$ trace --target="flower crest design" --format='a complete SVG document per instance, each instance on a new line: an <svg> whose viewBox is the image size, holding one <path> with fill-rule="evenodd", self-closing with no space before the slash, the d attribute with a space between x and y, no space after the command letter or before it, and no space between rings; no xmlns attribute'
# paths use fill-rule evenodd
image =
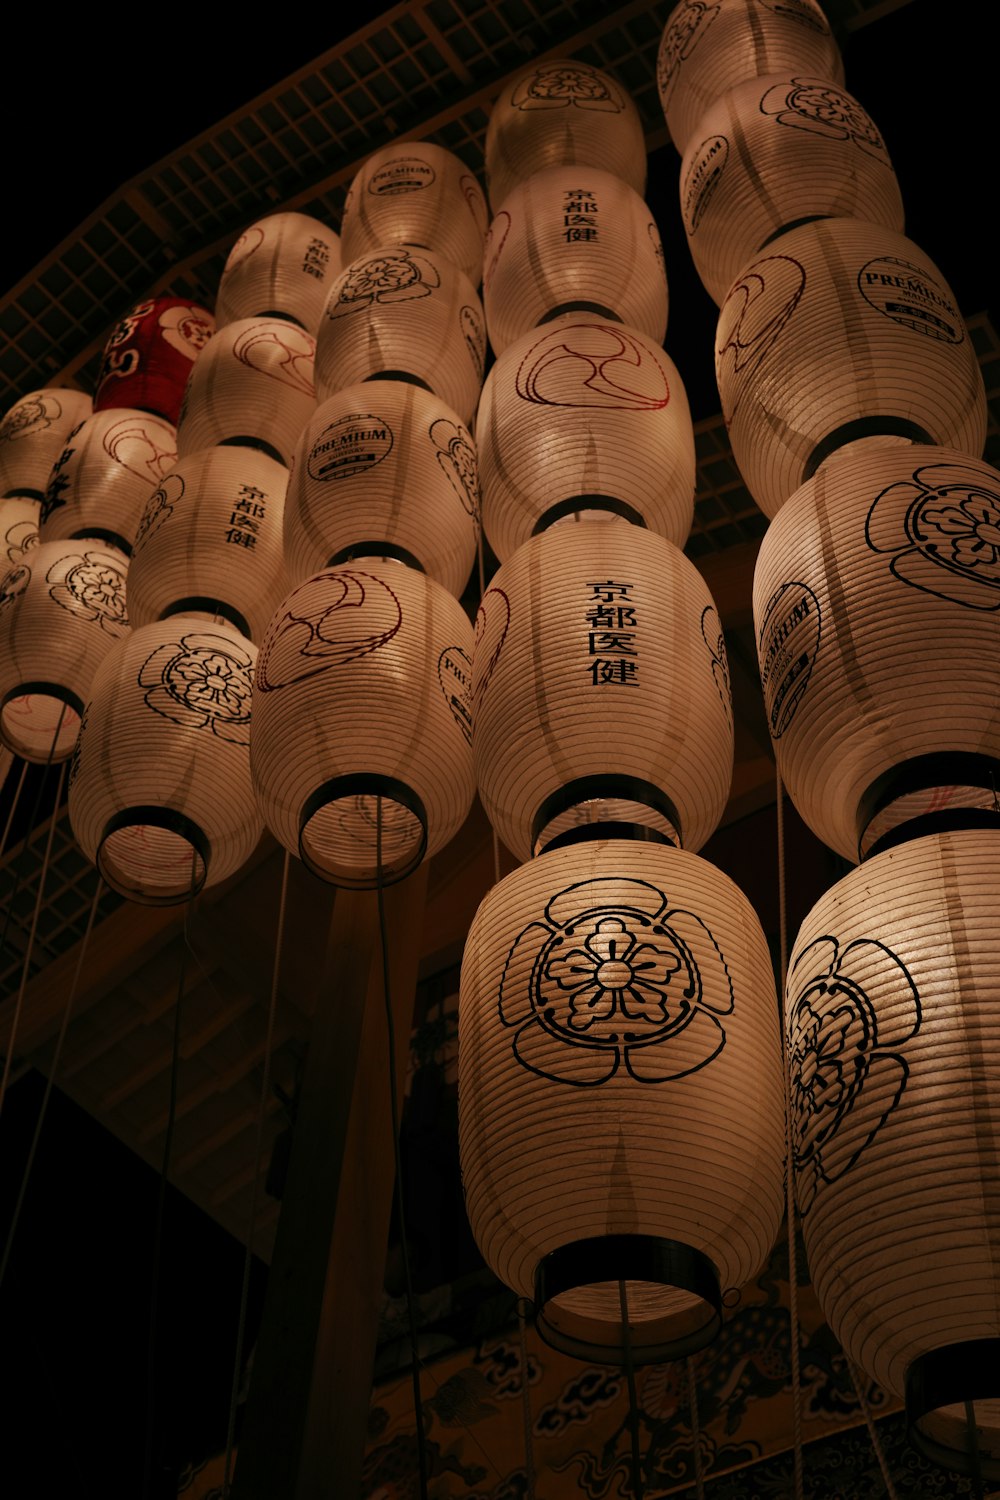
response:
<svg viewBox="0 0 1000 1500"><path fill-rule="evenodd" d="M511 104L522 111L575 107L587 110L620 113L623 107L622 100L614 97L607 81L583 65L561 63L541 64L533 73L519 82L512 93Z"/></svg>
<svg viewBox="0 0 1000 1500"><path fill-rule="evenodd" d="M836 938L827 934L810 943L795 960L789 978L788 1034L793 1156L800 1212L808 1212L822 1183L831 1183L845 1174L875 1138L899 1104L909 1076L909 1065L900 1050L919 1031L922 1006L914 982L899 957L876 940L856 939L842 948Z"/></svg>
<svg viewBox="0 0 1000 1500"><path fill-rule="evenodd" d="M676 6L668 21L661 40L657 61L657 85L664 104L668 103L677 81L680 65L692 52L720 11L721 5L707 0L687 0L686 4Z"/></svg>
<svg viewBox="0 0 1000 1500"><path fill-rule="evenodd" d="M827 80L797 77L767 90L760 102L760 109L763 114L773 116L779 124L808 131L831 140L852 141L861 149L887 162L886 148L879 132L868 114L853 97Z"/></svg>
<svg viewBox="0 0 1000 1500"><path fill-rule="evenodd" d="M717 611L713 605L708 605L703 608L700 621L702 636L710 655L713 677L728 720L732 724L733 718L731 683L722 624Z"/></svg>
<svg viewBox="0 0 1000 1500"><path fill-rule="evenodd" d="M0 614L24 593L31 578L31 568L23 564L16 564L0 577Z"/></svg>
<svg viewBox="0 0 1000 1500"><path fill-rule="evenodd" d="M29 520L22 520L13 523L7 530L0 545L0 552L5 552L8 560L12 565L39 544L39 533L37 524Z"/></svg>
<svg viewBox="0 0 1000 1500"><path fill-rule="evenodd" d="M17 440L48 428L61 413L61 407L55 399L37 393L25 398L12 407L0 423L0 443Z"/></svg>
<svg viewBox="0 0 1000 1500"><path fill-rule="evenodd" d="M727 1035L718 1017L733 1011L732 981L723 955L707 925L693 912L671 907L665 893L646 880L602 877L573 884L550 898L542 921L534 921L522 930L508 954L500 987L499 1014L502 1025L514 1029L513 1052L523 1067L555 1082L580 1087L599 1086L623 1069L637 1083L655 1084L682 1077L708 1065L723 1048Z"/></svg>
<svg viewBox="0 0 1000 1500"><path fill-rule="evenodd" d="M146 503L136 534L133 546L133 558L139 553L145 544L171 516L176 504L182 499L185 490L184 479L178 473L167 476L150 496Z"/></svg>
<svg viewBox="0 0 1000 1500"><path fill-rule="evenodd" d="M183 728L209 730L219 738L232 744L249 746L249 738L253 672L253 658L249 652L235 644L230 638L206 632L186 634L178 640L163 643L145 661L139 671L138 684L145 689L145 701L152 710Z"/></svg>
<svg viewBox="0 0 1000 1500"><path fill-rule="evenodd" d="M479 517L479 482L476 451L464 426L445 418L438 418L431 424L429 435L435 447L437 460L465 510L476 522Z"/></svg>
<svg viewBox="0 0 1000 1500"><path fill-rule="evenodd" d="M911 478L888 486L875 498L866 521L866 541L872 551L891 555L890 571L902 582L965 607L993 611L1000 609L1000 490L993 485L984 466L953 462L917 467Z"/></svg>
<svg viewBox="0 0 1000 1500"><path fill-rule="evenodd" d="M393 251L386 250L356 262L342 275L336 299L328 312L329 317L336 318L371 306L375 303L392 303L429 296L440 284L440 277L431 263L401 248Z"/></svg>
<svg viewBox="0 0 1000 1500"><path fill-rule="evenodd" d="M46 575L51 599L66 610L96 624L114 638L122 637L128 626L126 611L126 570L123 557L107 552L89 551L82 554L64 556L53 564Z"/></svg>

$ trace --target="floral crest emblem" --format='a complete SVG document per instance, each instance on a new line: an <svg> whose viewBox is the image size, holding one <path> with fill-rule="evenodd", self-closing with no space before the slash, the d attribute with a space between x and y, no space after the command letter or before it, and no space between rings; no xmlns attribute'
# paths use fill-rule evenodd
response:
<svg viewBox="0 0 1000 1500"><path fill-rule="evenodd" d="M429 435L435 447L437 460L466 512L477 522L479 515L479 483L476 450L465 427L461 424L442 417L436 419L430 426Z"/></svg>
<svg viewBox="0 0 1000 1500"><path fill-rule="evenodd" d="M808 131L831 140L852 141L861 149L883 161L888 160L884 142L873 121L853 97L827 80L808 78L795 78L767 90L760 101L760 113L774 117L779 124Z"/></svg>
<svg viewBox="0 0 1000 1500"><path fill-rule="evenodd" d="M671 907L665 892L642 879L602 877L573 884L550 898L543 919L522 929L508 955L500 987L499 1014L502 1024L514 1030L513 1052L523 1067L553 1081L579 1087L601 1086L623 1068L638 1083L655 1084L682 1077L708 1065L723 1048L727 1035L718 1017L732 1012L734 1001L729 971L722 953L706 924L693 912Z"/></svg>
<svg viewBox="0 0 1000 1500"><path fill-rule="evenodd" d="M121 555L96 550L60 558L51 567L46 575L51 599L66 610L96 624L115 639L122 636L127 629L126 600L126 569Z"/></svg>
<svg viewBox="0 0 1000 1500"><path fill-rule="evenodd" d="M0 579L0 614L12 604L26 589L31 578L31 567L23 564L14 564Z"/></svg>
<svg viewBox="0 0 1000 1500"><path fill-rule="evenodd" d="M593 70L579 63L555 62L540 65L529 76L520 80L511 94L511 105L523 111L576 107L585 110L620 113L624 106L621 97L615 97L607 79L603 78Z"/></svg>
<svg viewBox="0 0 1000 1500"><path fill-rule="evenodd" d="M866 519L866 541L873 551L891 556L890 570L901 582L969 608L994 611L1000 608L1000 490L993 485L983 467L954 462L926 465L915 470L911 478L889 486L877 496Z"/></svg>
<svg viewBox="0 0 1000 1500"><path fill-rule="evenodd" d="M186 634L178 640L163 643L144 661L138 676L139 685L146 689L145 701L153 711L183 728L208 729L219 738L232 744L249 746L249 736L253 670L253 656L228 637L207 632Z"/></svg>
<svg viewBox="0 0 1000 1500"><path fill-rule="evenodd" d="M5 552L8 561L13 565L39 544L38 524L26 519L10 524L0 543L0 554Z"/></svg>
<svg viewBox="0 0 1000 1500"><path fill-rule="evenodd" d="M171 474L166 477L148 499L138 527L133 545L134 558L145 544L171 516L176 505L182 498L185 490L184 479L178 474Z"/></svg>
<svg viewBox="0 0 1000 1500"><path fill-rule="evenodd" d="M703 608L700 622L702 636L710 655L713 677L728 720L732 724L733 718L731 683L722 624L717 611L713 605L708 605Z"/></svg>
<svg viewBox="0 0 1000 1500"><path fill-rule="evenodd" d="M329 318L337 318L379 304L389 304L426 297L441 284L439 275L432 263L401 248L385 250L355 262L341 277L336 298L328 312Z"/></svg>
<svg viewBox="0 0 1000 1500"><path fill-rule="evenodd" d="M667 104L676 84L680 64L689 56L721 9L720 4L704 0L687 0L686 4L678 5L671 14L662 37L657 60L657 84L662 99Z"/></svg>
<svg viewBox="0 0 1000 1500"><path fill-rule="evenodd" d="M14 441L47 429L61 415L62 407L52 395L39 393L28 396L13 406L0 423L0 443Z"/></svg>

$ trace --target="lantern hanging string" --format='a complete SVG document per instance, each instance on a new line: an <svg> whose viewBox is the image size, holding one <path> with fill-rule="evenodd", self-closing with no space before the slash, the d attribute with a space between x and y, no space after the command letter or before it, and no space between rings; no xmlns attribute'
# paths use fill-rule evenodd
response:
<svg viewBox="0 0 1000 1500"><path fill-rule="evenodd" d="M981 1463L981 1458L974 1404L969 1401L964 1401L964 1408L968 1441L968 1449L975 1500L984 1500L984 1490Z"/></svg>
<svg viewBox="0 0 1000 1500"><path fill-rule="evenodd" d="M20 773L0 843L0 858L6 850L7 842L19 803L26 775L28 762L23 759Z"/></svg>
<svg viewBox="0 0 1000 1500"><path fill-rule="evenodd" d="M480 607L486 590L483 533L481 514L476 520L477 560L480 602ZM498 884L501 877L500 854L500 845L499 836L494 826L492 832L492 839L494 874L494 883ZM528 1500L532 1499L529 1494Z"/></svg>
<svg viewBox="0 0 1000 1500"><path fill-rule="evenodd" d="M846 1359L847 1367L867 1428L883 1479L889 1500L897 1500L897 1495L884 1453L864 1391L864 1379L857 1367L850 1359Z"/></svg>
<svg viewBox="0 0 1000 1500"><path fill-rule="evenodd" d="M633 1359L626 1285L625 1280L619 1280L618 1285L622 1340L623 1359L628 1391L629 1419L631 1446L632 1483L634 1500L643 1500L644 1494L642 1476L637 1395Z"/></svg>
<svg viewBox="0 0 1000 1500"><path fill-rule="evenodd" d="M527 1300L519 1297L517 1301L517 1307L521 1380L521 1407L525 1464L526 1485L525 1500L534 1500L535 1490L535 1476L532 1434L532 1418L530 1392L530 1364L527 1346Z"/></svg>
<svg viewBox="0 0 1000 1500"><path fill-rule="evenodd" d="M704 1500L705 1491L703 1465L700 1447L700 1429L696 1381L692 1356L688 1356L685 1361L686 1369L688 1401L691 1427L696 1500Z"/></svg>

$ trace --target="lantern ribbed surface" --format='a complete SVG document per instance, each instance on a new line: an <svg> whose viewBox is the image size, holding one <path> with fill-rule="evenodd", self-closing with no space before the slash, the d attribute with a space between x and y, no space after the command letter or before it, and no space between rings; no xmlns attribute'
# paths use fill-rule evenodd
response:
<svg viewBox="0 0 1000 1500"><path fill-rule="evenodd" d="M668 129L680 153L684 153L703 113L728 90L750 78L776 73L801 73L843 84L843 62L825 15L816 0L712 0L682 0L671 13L661 39L657 62L657 86Z"/></svg>
<svg viewBox="0 0 1000 1500"><path fill-rule="evenodd" d="M50 475L42 509L40 529L42 541L71 537L102 537L129 552L148 498L176 462L176 431L170 423L147 412L114 408L92 414L69 438Z"/></svg>
<svg viewBox="0 0 1000 1500"><path fill-rule="evenodd" d="M1000 647L1000 472L956 450L918 445L866 446L836 455L784 507L763 538L754 581L754 612L766 713L782 780L803 818L828 845L855 861L867 823L878 813L860 851L903 819L963 804L962 755L1000 759L1000 702L995 665ZM915 771L925 768L924 791L894 804L892 785L878 798L878 783L896 768L912 762ZM992 808L989 767L976 800ZM959 755L953 765L919 758Z"/></svg>
<svg viewBox="0 0 1000 1500"><path fill-rule="evenodd" d="M702 576L675 546L655 534L624 523L568 522L527 541L496 573L482 601L477 623L473 678L473 740L481 799L502 840L520 858L528 858L556 814L565 812L560 793L575 786L578 823L609 817L601 801L646 803L655 816L632 817L690 848L698 848L716 827L724 809L732 776L733 734L728 672L718 615ZM610 816L620 821L624 812L612 806Z"/></svg>
<svg viewBox="0 0 1000 1500"><path fill-rule="evenodd" d="M627 183L598 168L555 167L536 173L509 193L492 221L485 249L483 293L489 340L498 356L519 336L562 312L594 312L635 327L656 343L662 344L667 324L667 285L660 233L643 199Z"/></svg>
<svg viewBox="0 0 1000 1500"><path fill-rule="evenodd" d="M264 830L250 781L249 736L252 679L257 649L230 625L177 616L136 629L108 656L94 680L70 776L69 813L75 838L106 880L118 892L140 903L170 905L186 900L193 888L214 885L236 871L250 856Z"/></svg>
<svg viewBox="0 0 1000 1500"><path fill-rule="evenodd" d="M24 560L24 555L38 543L41 501L25 497L17 496L0 500L0 567L5 573L8 567Z"/></svg>
<svg viewBox="0 0 1000 1500"><path fill-rule="evenodd" d="M905 219L900 191L883 139L871 118L851 95L824 78L784 74L752 79L728 91L701 116L685 152L680 175L681 211L695 268L711 297L720 305L742 268L772 239L805 219L826 216L859 218L902 232Z"/></svg>
<svg viewBox="0 0 1000 1500"><path fill-rule="evenodd" d="M954 296L929 258L911 241L889 229L851 219L826 219L793 229L741 272L721 308L716 337L716 374L733 455L757 504L770 517L838 446L865 436L888 435L958 448L978 457L986 436L986 407L982 373Z"/></svg>
<svg viewBox="0 0 1000 1500"><path fill-rule="evenodd" d="M740 1287L756 1273L772 1246L782 1215L783 1093L774 984L766 941L746 896L719 870L687 851L621 840L608 840L551 851L518 868L487 893L470 928L461 969L459 1119L462 1173L470 1224L486 1263L519 1295L536 1298L536 1271L545 1257L579 1248L585 1280L587 1253L608 1236L621 1255L610 1275L555 1297L539 1321L547 1339L590 1358L622 1360L617 1276L625 1278L635 1359L666 1358L711 1338L712 1323L699 1296L629 1275L639 1239L681 1245L710 1262L722 1290Z"/></svg>
<svg viewBox="0 0 1000 1500"><path fill-rule="evenodd" d="M482 385L486 337L482 304L470 278L439 253L412 246L388 245L353 260L332 288L317 338L316 381L320 401L348 385L375 378L408 379L436 393L467 423L471 421Z"/></svg>
<svg viewBox="0 0 1000 1500"><path fill-rule="evenodd" d="M511 190L536 172L559 166L597 167L624 180L641 196L646 184L646 150L642 122L632 98L611 75L576 59L547 59L534 64L504 86L490 114L485 141L485 167L491 205L496 211Z"/></svg>
<svg viewBox="0 0 1000 1500"><path fill-rule="evenodd" d="M595 515L602 508L640 522L683 547L693 518L695 475L694 438L686 392L675 365L659 345L639 331L591 314L569 314L518 339L497 359L485 383L476 422L485 531L498 558L503 562L547 520L569 511Z"/></svg>
<svg viewBox="0 0 1000 1500"><path fill-rule="evenodd" d="M236 321L274 315L299 324L315 337L330 285L341 269L341 249L338 235L318 219L296 212L285 212L264 217L246 229L231 249L219 283L215 314L219 328Z"/></svg>
<svg viewBox="0 0 1000 1500"><path fill-rule="evenodd" d="M224 443L239 443L260 448L288 466L300 432L315 408L314 363L316 344L313 336L297 324L284 319L264 318L232 322L218 332L192 371L177 432L177 449L179 457Z"/></svg>
<svg viewBox="0 0 1000 1500"><path fill-rule="evenodd" d="M321 404L300 438L289 483L284 524L286 557L293 580L299 582L336 560L343 560L360 545L360 555L369 555L381 545L399 550L458 598L467 583L475 557L479 491L475 443L455 412L438 397L411 383L385 380L346 387Z"/></svg>
<svg viewBox="0 0 1000 1500"><path fill-rule="evenodd" d="M342 886L373 887L379 878L378 836L381 823L382 879L387 882L403 877L455 835L467 815L475 791L468 702L473 628L457 600L433 580L399 562L367 560L322 571L291 592L274 617L262 644L255 686L251 758L254 783L268 826L281 843L323 878Z"/></svg>
<svg viewBox="0 0 1000 1500"><path fill-rule="evenodd" d="M790 960L786 999L796 1189L812 1280L825 1314L846 1353L885 1389L912 1402L922 1361L946 1369L939 1409L920 1423L925 1441L961 1457L968 1452L963 1399L972 1399L984 1474L1000 1475L1000 950L995 912L1000 876L1000 831L968 830L920 838L874 857L827 892L803 923ZM973 1342L990 1341L989 1379L974 1392Z"/></svg>
<svg viewBox="0 0 1000 1500"><path fill-rule="evenodd" d="M243 634L258 642L290 585L283 554L283 515L288 472L284 466L256 449L237 446L202 450L180 459L149 500L135 545L129 576L130 621L138 628L169 614L222 614Z"/></svg>
<svg viewBox="0 0 1000 1500"><path fill-rule="evenodd" d="M96 670L112 647L126 634L126 575L129 562L123 553L98 541L62 541L36 544L6 571L0 582L0 736L8 747L32 762L58 761L68 757L77 739L79 720Z"/></svg>
<svg viewBox="0 0 1000 1500"><path fill-rule="evenodd" d="M91 398L81 392L67 388L45 388L28 394L9 408L0 424L0 497L20 496L40 501L43 497L52 467L59 458L70 435L92 412Z"/></svg>
<svg viewBox="0 0 1000 1500"><path fill-rule="evenodd" d="M119 407L151 411L176 426L192 364L216 332L213 314L185 298L158 296L136 305L115 327L104 348L93 405L95 411Z"/></svg>
<svg viewBox="0 0 1000 1500"><path fill-rule="evenodd" d="M344 205L341 233L344 262L350 262L385 245L404 244L424 248L446 257L477 285L482 271L483 246L489 219L485 197L473 172L455 154L428 141L409 141L384 147L370 155L354 177Z"/></svg>

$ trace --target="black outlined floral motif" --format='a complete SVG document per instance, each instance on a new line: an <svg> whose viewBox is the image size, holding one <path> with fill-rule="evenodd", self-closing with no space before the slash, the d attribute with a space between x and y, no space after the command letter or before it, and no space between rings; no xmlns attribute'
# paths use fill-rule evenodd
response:
<svg viewBox="0 0 1000 1500"><path fill-rule="evenodd" d="M182 499L185 488L183 479L178 473L167 476L149 498L139 524L133 546L133 558L137 555L145 544L172 515L175 505Z"/></svg>
<svg viewBox="0 0 1000 1500"><path fill-rule="evenodd" d="M248 368L309 397L315 397L314 375L315 341L307 331L284 322L257 321L240 333L233 345L233 356Z"/></svg>
<svg viewBox="0 0 1000 1500"><path fill-rule="evenodd" d="M797 1199L803 1215L810 1209L822 1182L831 1183L847 1173L878 1133L901 1101L910 1069L900 1050L917 1032L921 1023L921 1004L914 982L898 956L878 941L858 938L842 948L836 938L826 934L808 945L796 958L789 977L788 1037L793 1144Z"/></svg>
<svg viewBox="0 0 1000 1500"><path fill-rule="evenodd" d="M889 486L877 496L866 519L866 540L872 551L891 555L890 571L901 581L930 594L970 608L994 611L1000 608L1000 488L992 484L984 466L956 462L925 465L914 470L911 478Z"/></svg>
<svg viewBox="0 0 1000 1500"><path fill-rule="evenodd" d="M428 296L442 283L434 265L422 257L414 256L405 248L391 250L384 250L354 262L341 278L336 300L327 315L332 319L369 308L375 304L390 304Z"/></svg>
<svg viewBox="0 0 1000 1500"><path fill-rule="evenodd" d="M584 65L577 63L555 62L539 65L532 73L518 82L511 95L511 104L520 111L563 109L571 107L608 113L620 113L624 107L624 101L612 91L609 81Z"/></svg>
<svg viewBox="0 0 1000 1500"><path fill-rule="evenodd" d="M717 611L713 605L708 605L703 609L700 622L702 635L710 654L713 676L728 720L732 725L733 717L731 683L722 625Z"/></svg>
<svg viewBox="0 0 1000 1500"><path fill-rule="evenodd" d="M125 585L126 574L123 557L107 552L90 551L64 556L52 565L46 575L51 599L71 613L93 622L114 638L122 636L127 628Z"/></svg>
<svg viewBox="0 0 1000 1500"><path fill-rule="evenodd" d="M35 547L39 544L39 533L37 524L29 520L22 520L13 523L4 534L0 547L0 554L5 554L8 563L15 564Z"/></svg>
<svg viewBox="0 0 1000 1500"><path fill-rule="evenodd" d="M705 1067L719 1054L727 1037L718 1017L732 1012L734 1002L729 972L721 950L704 922L692 912L671 907L664 891L638 878L599 878L573 884L550 898L542 922L531 922L518 936L507 957L498 997L501 1023L515 1030L513 1052L524 1068L559 1083L588 1088L606 1083L622 1066L636 1082L653 1084L679 1078Z"/></svg>
<svg viewBox="0 0 1000 1500"><path fill-rule="evenodd" d="M17 564L8 570L0 579L0 614L9 607L26 589L31 577L31 568L22 564Z"/></svg>
<svg viewBox="0 0 1000 1500"><path fill-rule="evenodd" d="M259 692L276 691L361 658L389 643L400 629L403 617L399 598L389 586L373 574L339 568L316 575L289 595L282 616L271 625L258 658L256 680Z"/></svg>
<svg viewBox="0 0 1000 1500"><path fill-rule="evenodd" d="M38 393L26 397L12 407L0 423L0 443L10 442L44 431L61 415L62 407L52 395Z"/></svg>
<svg viewBox="0 0 1000 1500"><path fill-rule="evenodd" d="M720 3L711 3L707 0L687 0L686 4L678 5L671 14L662 37L657 58L657 82L660 95L666 107L676 83L681 63L686 60L703 37L721 9Z"/></svg>
<svg viewBox="0 0 1000 1500"><path fill-rule="evenodd" d="M888 164L888 157L884 142L873 121L853 97L827 80L808 78L794 78L768 89L760 101L760 112L774 117L779 124L808 131L831 140L853 141L858 147Z"/></svg>
<svg viewBox="0 0 1000 1500"><path fill-rule="evenodd" d="M479 515L479 483L476 450L464 425L439 417L431 424L429 435L435 447L437 460L452 486L467 513L477 522Z"/></svg>
<svg viewBox="0 0 1000 1500"><path fill-rule="evenodd" d="M253 657L228 637L206 632L185 634L179 640L164 643L153 652L140 669L138 683L146 689L145 700L148 706L163 717L184 728L209 730L219 738L232 744L249 746L249 738L253 669Z"/></svg>

